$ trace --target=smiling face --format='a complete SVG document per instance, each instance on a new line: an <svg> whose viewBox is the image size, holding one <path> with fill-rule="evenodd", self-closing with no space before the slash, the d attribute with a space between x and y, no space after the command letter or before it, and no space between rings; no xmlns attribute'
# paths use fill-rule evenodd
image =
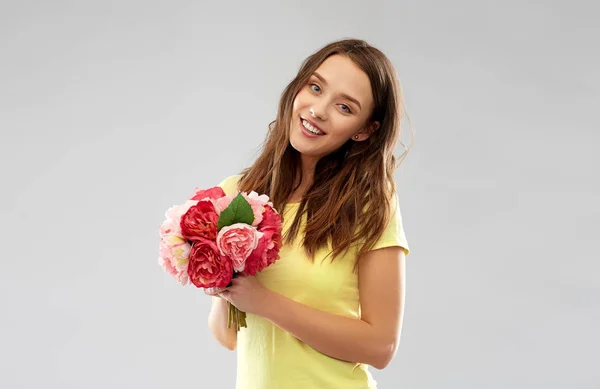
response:
<svg viewBox="0 0 600 389"><path fill-rule="evenodd" d="M350 139L354 141L363 141L367 139L372 131L376 130L379 124L368 122L373 109L373 101L371 85L367 74L346 56L336 54L326 59L310 77L307 83L300 89L293 102L290 130L290 143L302 156L303 160L308 159L315 161L337 150Z"/></svg>

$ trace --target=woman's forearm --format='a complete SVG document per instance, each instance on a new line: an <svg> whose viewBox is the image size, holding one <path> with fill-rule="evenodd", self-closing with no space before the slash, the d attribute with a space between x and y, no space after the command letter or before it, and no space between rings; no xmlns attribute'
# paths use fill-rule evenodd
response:
<svg viewBox="0 0 600 389"><path fill-rule="evenodd" d="M226 300L217 296L212 296L212 305L208 320L208 325L215 339L223 346L230 350L234 350L237 346L237 332L235 326L231 326L231 328L227 328L228 322L228 304Z"/></svg>
<svg viewBox="0 0 600 389"><path fill-rule="evenodd" d="M379 369L384 368L392 358L396 349L395 344L397 339L388 339L372 325L362 320L340 316L312 308L273 292L269 291L268 299L258 314L318 351L331 357L338 359L355 363L365 363Z"/></svg>

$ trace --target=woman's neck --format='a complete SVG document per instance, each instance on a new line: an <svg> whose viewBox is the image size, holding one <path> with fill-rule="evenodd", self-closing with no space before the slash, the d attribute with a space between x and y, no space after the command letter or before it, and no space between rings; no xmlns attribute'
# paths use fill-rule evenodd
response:
<svg viewBox="0 0 600 389"><path fill-rule="evenodd" d="M318 163L318 158L301 155L302 183L301 181L300 186L305 186L307 187L311 185L313 181L317 163Z"/></svg>
<svg viewBox="0 0 600 389"><path fill-rule="evenodd" d="M302 181L298 182L300 178L298 174L296 181L293 186L298 188L293 192L290 198L290 202L300 202L303 196L312 184L314 180L314 176L317 163L318 159L301 156Z"/></svg>

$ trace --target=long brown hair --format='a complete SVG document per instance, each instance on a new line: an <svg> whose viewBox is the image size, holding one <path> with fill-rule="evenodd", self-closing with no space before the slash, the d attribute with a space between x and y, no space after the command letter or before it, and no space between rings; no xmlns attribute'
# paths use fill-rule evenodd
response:
<svg viewBox="0 0 600 389"><path fill-rule="evenodd" d="M360 247L357 251L358 256L369 250L380 237L390 218L392 203L396 189L393 175L397 161L394 152L400 133L400 124L404 107L401 88L393 66L389 60L381 51L362 40L344 39L326 45L304 60L296 76L285 89L281 96L276 120L271 123L261 153L252 166L243 170L237 187L242 191L253 191L268 194L276 209L282 210L295 189L294 183L301 183L300 154L291 146L289 136L293 101L300 90L304 87L315 70L329 57L335 54L346 55L368 75L373 92L374 108L369 121L378 121L381 125L367 140L360 142L348 141L336 151L320 159L316 167L314 181L301 200L297 214L284 239L288 243L293 242L299 232L302 216L307 215L303 241L303 246L310 258L321 248L331 244L332 260L352 247Z"/></svg>

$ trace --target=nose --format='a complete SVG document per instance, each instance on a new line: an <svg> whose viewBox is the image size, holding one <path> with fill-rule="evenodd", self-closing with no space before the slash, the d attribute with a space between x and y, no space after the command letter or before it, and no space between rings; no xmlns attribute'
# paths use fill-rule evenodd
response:
<svg viewBox="0 0 600 389"><path fill-rule="evenodd" d="M326 109L320 104L315 104L310 108L310 112L312 116L313 117L318 118L321 120L326 120L327 118L326 113Z"/></svg>

